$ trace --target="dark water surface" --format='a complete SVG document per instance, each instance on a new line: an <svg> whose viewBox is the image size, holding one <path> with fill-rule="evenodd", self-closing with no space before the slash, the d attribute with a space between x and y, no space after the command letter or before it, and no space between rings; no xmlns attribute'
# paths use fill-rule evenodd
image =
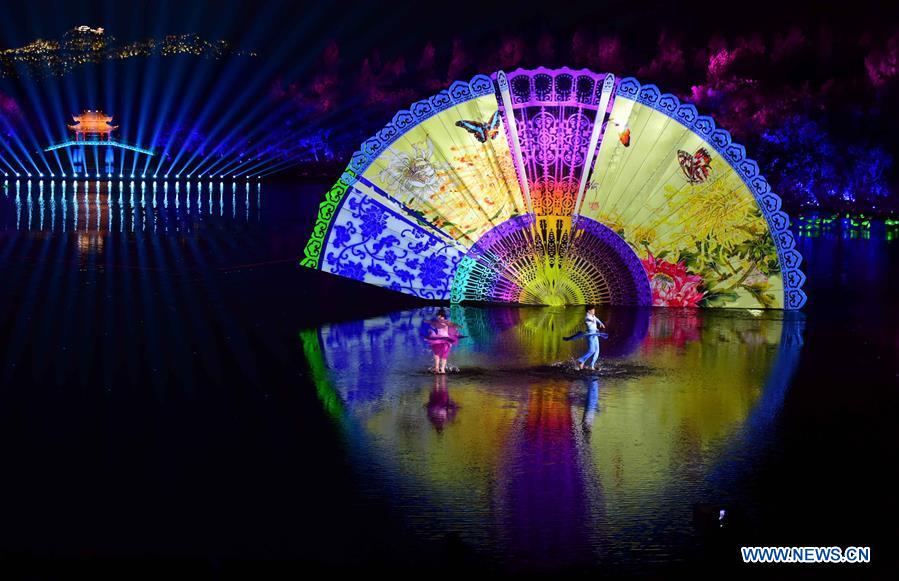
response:
<svg viewBox="0 0 899 581"><path fill-rule="evenodd" d="M810 299L804 312L603 309L610 331L600 373L583 376L552 365L578 353L584 345L560 340L579 325L580 309L453 307L451 314L467 335L451 356L462 372L439 378L428 373L429 353L418 337L418 324L433 311L393 294L295 267L323 185L186 184L94 183L9 182L0 198L0 572L53 577L73 571L129 578L177 573L243 577L286 569L302 572L310 565L445 573L457 569L666 575L681 572L881 576L895 571L897 425L899 240L880 223L863 232L838 224L799 239ZM740 566L739 545L871 545L870 566Z"/></svg>

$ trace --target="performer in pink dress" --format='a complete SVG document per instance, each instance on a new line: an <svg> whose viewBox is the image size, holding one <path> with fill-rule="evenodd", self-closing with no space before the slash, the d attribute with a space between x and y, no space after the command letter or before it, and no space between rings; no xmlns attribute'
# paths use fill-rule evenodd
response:
<svg viewBox="0 0 899 581"><path fill-rule="evenodd" d="M430 327L426 338L431 348L434 355L434 372L438 374L445 374L447 361L450 352L453 345L457 343L459 339L457 325L449 320L444 309L440 309L437 314L435 319L427 322Z"/></svg>

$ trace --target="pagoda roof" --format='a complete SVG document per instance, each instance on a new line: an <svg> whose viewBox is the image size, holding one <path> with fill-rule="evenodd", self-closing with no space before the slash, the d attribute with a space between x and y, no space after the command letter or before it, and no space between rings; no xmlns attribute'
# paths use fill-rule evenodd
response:
<svg viewBox="0 0 899 581"><path fill-rule="evenodd" d="M68 125L69 128L76 131L86 133L107 133L112 130L118 128L118 125L114 126L109 123L114 118L100 111L91 111L87 110L80 115L72 115L73 119L78 125Z"/></svg>
<svg viewBox="0 0 899 581"><path fill-rule="evenodd" d="M114 118L100 111L91 111L89 110L84 112L80 115L72 115L73 119L77 122L97 121L104 122L109 122Z"/></svg>

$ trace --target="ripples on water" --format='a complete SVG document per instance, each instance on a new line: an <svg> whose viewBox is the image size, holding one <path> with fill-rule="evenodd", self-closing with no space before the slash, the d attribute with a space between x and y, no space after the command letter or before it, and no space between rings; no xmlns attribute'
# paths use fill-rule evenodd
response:
<svg viewBox="0 0 899 581"><path fill-rule="evenodd" d="M743 509L727 492L731 480L750 466L732 460L766 444L766 432L780 407L802 347L802 317L775 312L737 312L705 313L661 310L607 309L599 314L607 323L611 339L602 343L603 365L598 376L582 376L547 365L580 354L584 342L566 343L560 339L580 329L583 312L581 308L474 308L453 306L450 317L461 325L464 338L451 356L462 372L445 376L426 376L429 353L418 333L420 323L432 315L432 309L404 311L377 318L322 327L301 335L321 400L345 433L356 469L368 479L373 497L389 496L417 533L430 538L455 533L470 544L500 555L511 568L546 568L638 559L645 564L685 559L701 530L694 525L693 513L707 505Z"/></svg>
<svg viewBox="0 0 899 581"><path fill-rule="evenodd" d="M895 484L881 466L896 456L896 363L899 358L896 239L877 224L866 235L835 231L799 232L810 299L805 313L603 309L610 330L599 374L582 375L552 366L578 354L584 343L561 341L580 326L581 309L452 307L467 336L451 353L460 373L435 377L426 371L433 361L417 330L431 314L390 293L295 267L323 185L176 182L8 182L0 199L0 335L3 344L0 398L0 450L6 466L0 484L0 566L12 554L28 572L51 555L66 567L90 554L142 567L154 559L190 558L203 571L237 561L358 566L444 568L461 563L505 570L596 568L603 572L660 571L677 564L734 566L740 543L814 545L874 544L874 555L889 553L874 526L895 514Z"/></svg>

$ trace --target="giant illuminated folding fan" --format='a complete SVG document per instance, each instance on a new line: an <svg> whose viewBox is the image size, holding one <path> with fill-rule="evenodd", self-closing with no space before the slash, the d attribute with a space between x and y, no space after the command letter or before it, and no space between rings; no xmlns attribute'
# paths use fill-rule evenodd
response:
<svg viewBox="0 0 899 581"><path fill-rule="evenodd" d="M805 301L800 260L780 201L739 144L695 108L634 79L587 71L536 69L476 76L398 113L382 131L362 144L342 176L326 195L301 264L426 299L541 304L603 304L800 308Z"/></svg>

